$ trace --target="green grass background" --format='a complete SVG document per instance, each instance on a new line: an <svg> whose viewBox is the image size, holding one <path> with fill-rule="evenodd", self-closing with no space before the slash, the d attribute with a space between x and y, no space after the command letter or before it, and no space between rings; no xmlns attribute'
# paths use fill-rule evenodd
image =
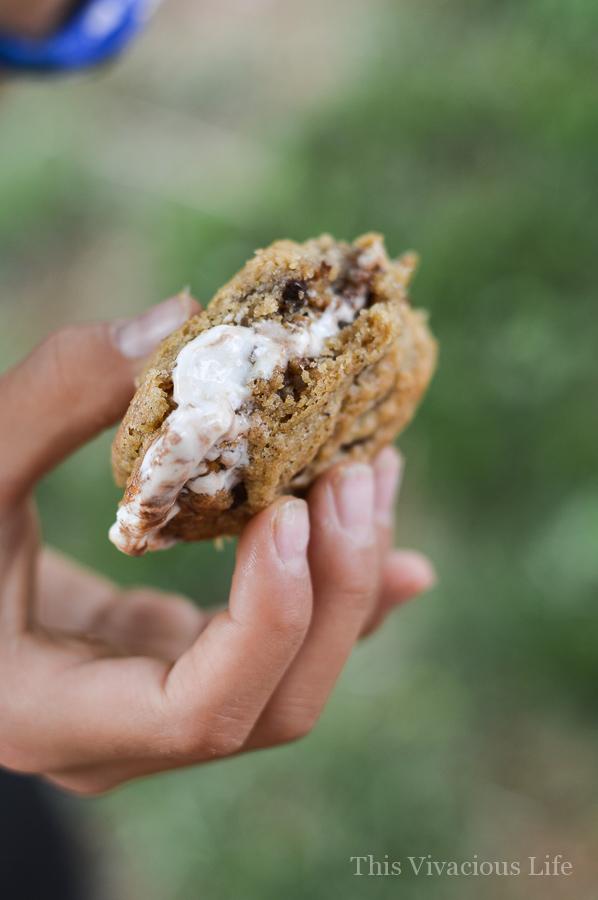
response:
<svg viewBox="0 0 598 900"><path fill-rule="evenodd" d="M594 897L598 881L597 838L598 613L597 318L598 290L598 6L591 0L421 0L350 2L236 5L224 11L215 4L172 3L127 60L112 70L69 82L14 84L0 96L0 358L8 365L49 329L68 320L131 313L187 284L205 300L258 247L281 235L302 239L325 230L348 239L368 229L383 230L393 253L415 246L423 258L412 301L429 309L442 352L434 385L416 421L400 442L408 464L397 538L430 553L439 569L440 585L356 651L316 732L295 746L137 783L80 807L110 896L190 900L197 898L475 898ZM119 493L110 484L107 435L62 465L38 489L47 540L127 584L148 581L211 603L225 599L234 552L193 545L133 561L117 554L105 538ZM562 852L576 866L570 880L356 878L348 857L370 853L395 859L428 853L437 858L517 859Z"/></svg>

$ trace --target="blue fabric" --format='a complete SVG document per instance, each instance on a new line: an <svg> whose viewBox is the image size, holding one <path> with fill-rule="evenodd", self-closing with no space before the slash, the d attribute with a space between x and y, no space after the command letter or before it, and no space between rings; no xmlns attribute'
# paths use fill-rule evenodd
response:
<svg viewBox="0 0 598 900"><path fill-rule="evenodd" d="M34 72L69 71L99 64L118 54L135 36L145 23L157 4L155 0L87 0L55 34L39 39L24 38L0 32L0 68Z"/></svg>

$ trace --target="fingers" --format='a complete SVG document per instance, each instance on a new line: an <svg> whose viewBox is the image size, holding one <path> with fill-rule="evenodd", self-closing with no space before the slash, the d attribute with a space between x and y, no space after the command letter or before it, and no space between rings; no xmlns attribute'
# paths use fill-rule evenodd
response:
<svg viewBox="0 0 598 900"><path fill-rule="evenodd" d="M38 595L35 619L38 625L50 632L90 639L104 643L109 647L123 654L152 656L172 662L188 649L206 624L209 617L186 599L149 588L123 589L46 547L40 556L38 564Z"/></svg>
<svg viewBox="0 0 598 900"><path fill-rule="evenodd" d="M367 629L362 632L362 636L369 634L378 628L392 609L412 598L432 588L436 582L436 574L430 561L420 553L410 550L396 550L388 554L382 575L382 585L375 616L370 617ZM60 787L85 795L102 793L129 779L142 777L165 768L164 762L134 760L129 762L91 767L87 769L76 768L72 771L57 773L50 779ZM267 721L272 715L272 710L267 707L265 712L246 745L246 749L254 749L260 746L282 743L286 740L299 737L309 730L314 723L310 718L296 720L297 708L289 704L280 715L292 717L287 725L266 732ZM279 702L285 688L284 679L273 702ZM300 661L296 656L297 669ZM288 677L293 675L292 667Z"/></svg>
<svg viewBox="0 0 598 900"><path fill-rule="evenodd" d="M379 579L378 601L372 608L370 614L363 624L361 633L367 633L371 630L371 622L378 620L378 609L382 587L382 575L387 555L393 543L397 497L401 486L404 468L404 459L395 447L388 446L382 449L373 462L374 480L374 512L377 538Z"/></svg>
<svg viewBox="0 0 598 900"><path fill-rule="evenodd" d="M250 522L240 540L228 610L217 615L201 635L196 643L174 666L165 686L167 705L178 745L192 758L229 755L242 747L264 707L298 651L306 635L311 616L312 594L307 552L310 525L305 501L289 498L260 513Z"/></svg>
<svg viewBox="0 0 598 900"><path fill-rule="evenodd" d="M392 531L387 513L390 478L363 464L341 466L320 479L309 493L309 511L304 501L286 498L258 515L247 527L239 543L229 609L213 617L188 649L172 667L148 657L101 659L44 641L43 635L27 634L16 647L20 657L1 680L0 707L8 709L2 751L4 764L28 771L43 771L73 791L94 792L106 790L117 782L155 771L287 741L307 733L317 719L365 623L372 626L393 605L432 581L433 573L426 559L411 551L387 553L382 564L381 545ZM90 628L95 635L126 634L130 642L143 633L150 615L150 640L155 639L154 622L161 621L163 598L144 591L120 594L112 585L49 554L39 571L45 595L39 610L43 622ZM90 597L88 609L73 609L66 599L72 590ZM194 626L185 607L179 623L187 638ZM35 736L44 733L43 746Z"/></svg>
<svg viewBox="0 0 598 900"><path fill-rule="evenodd" d="M7 723L0 746L3 764L25 771L60 772L97 765L116 766L133 778L135 773L229 755L243 745L265 705L302 644L310 622L312 598L308 561L309 519L304 500L283 499L254 518L239 541L236 566L228 610L214 617L190 649L172 666L144 657L100 659L81 653L69 644L58 645L37 634L26 634L16 648L17 655L0 680L0 708Z"/></svg>
<svg viewBox="0 0 598 900"><path fill-rule="evenodd" d="M309 500L312 529L310 556L314 594L314 609L311 626L305 642L265 710L247 744L247 748L256 748L292 740L309 732L317 720L340 672L360 634L373 631L394 606L432 586L435 577L433 568L426 558L412 551L389 551L392 538L395 502L402 474L402 459L393 448L385 448L375 461L372 470L366 466L346 466L321 478L311 492Z"/></svg>
<svg viewBox="0 0 598 900"><path fill-rule="evenodd" d="M143 587L128 590L99 613L89 633L91 637L119 650L122 654L150 656L173 663L191 646L208 622L210 618L183 597Z"/></svg>
<svg viewBox="0 0 598 900"><path fill-rule="evenodd" d="M125 322L88 324L66 328L51 335L24 360L0 379L4 414L4 427L11 438L3 448L3 468L0 484L0 504L11 505L30 489L36 480L71 451L116 420L124 411L134 389L134 377L139 360L148 354L167 335L182 324L197 308L196 302L184 294L158 305L142 316Z"/></svg>
<svg viewBox="0 0 598 900"><path fill-rule="evenodd" d="M373 614L363 628L361 636L365 637L377 630L392 610L409 600L433 588L436 583L437 577L433 566L429 559L416 551L410 550L395 550L388 554L383 565L380 593L377 605Z"/></svg>
<svg viewBox="0 0 598 900"><path fill-rule="evenodd" d="M59 772L100 763L130 770L127 763L134 763L129 774L223 756L236 752L244 743L263 708L300 647L309 626L312 596L307 554L309 520L305 501L285 498L256 516L249 524L239 542L228 610L215 616L190 649L169 669L150 659L98 660L64 670L53 689L52 701L44 703L41 715L47 717L45 732L54 736L54 744L44 746L45 771Z"/></svg>
<svg viewBox="0 0 598 900"><path fill-rule="evenodd" d="M373 465L375 484L375 515L380 555L383 560L392 543L397 496L400 489L404 468L404 460L401 454L392 446L387 446L379 453L374 461Z"/></svg>
<svg viewBox="0 0 598 900"><path fill-rule="evenodd" d="M400 489L404 468L404 459L395 448L388 446L380 452L374 462L375 484L375 511L378 535L379 561L381 570L378 600L369 618L363 625L362 636L369 635L379 627L393 608L433 587L436 580L434 568L428 559L415 551L391 551L397 495Z"/></svg>
<svg viewBox="0 0 598 900"><path fill-rule="evenodd" d="M371 467L363 464L341 465L318 480L309 495L311 534L309 555L314 595L314 608L310 628L305 642L265 710L248 743L249 747L256 748L295 739L311 731L374 605L378 586L378 553L374 512L374 481Z"/></svg>
<svg viewBox="0 0 598 900"><path fill-rule="evenodd" d="M12 641L28 629L30 617L30 605L35 586L34 567L38 544L37 519L32 501L17 505L10 518L0 518L0 583L2 587L0 598L0 645ZM0 663L4 655L0 648Z"/></svg>

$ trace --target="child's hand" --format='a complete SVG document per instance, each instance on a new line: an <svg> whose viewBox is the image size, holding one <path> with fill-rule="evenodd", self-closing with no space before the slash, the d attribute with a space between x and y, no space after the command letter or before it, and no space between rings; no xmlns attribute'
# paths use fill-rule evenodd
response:
<svg viewBox="0 0 598 900"><path fill-rule="evenodd" d="M38 478L85 441L121 417L132 393L136 362L195 310L193 301L177 297L151 310L139 321L68 328L52 336L0 380L4 426L0 492L0 764L24 772L41 773L55 783L79 793L97 793L140 775L291 741L308 733L319 717L334 684L357 639L379 625L388 610L433 584L432 566L417 553L390 551L394 496L400 472L399 458L391 448L383 451L373 465L344 465L320 478L305 501L285 497L252 519L239 541L228 609L206 615L185 599L145 588L126 591L48 550L40 550L31 493Z"/></svg>

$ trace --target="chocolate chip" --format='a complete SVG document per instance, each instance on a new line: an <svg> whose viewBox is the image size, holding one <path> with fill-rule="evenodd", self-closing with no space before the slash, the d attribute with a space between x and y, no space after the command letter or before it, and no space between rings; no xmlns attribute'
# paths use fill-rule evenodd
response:
<svg viewBox="0 0 598 900"><path fill-rule="evenodd" d="M240 506L247 501L247 490L244 482L240 482L233 487L231 492L232 496L232 503L230 508L234 509Z"/></svg>
<svg viewBox="0 0 598 900"><path fill-rule="evenodd" d="M295 312L301 309L307 303L307 284L303 281L292 280L286 283L282 292L282 304L289 312Z"/></svg>
<svg viewBox="0 0 598 900"><path fill-rule="evenodd" d="M340 449L343 452L347 452L356 447L362 446L368 443L372 438L372 434L364 437L355 439L342 445Z"/></svg>

